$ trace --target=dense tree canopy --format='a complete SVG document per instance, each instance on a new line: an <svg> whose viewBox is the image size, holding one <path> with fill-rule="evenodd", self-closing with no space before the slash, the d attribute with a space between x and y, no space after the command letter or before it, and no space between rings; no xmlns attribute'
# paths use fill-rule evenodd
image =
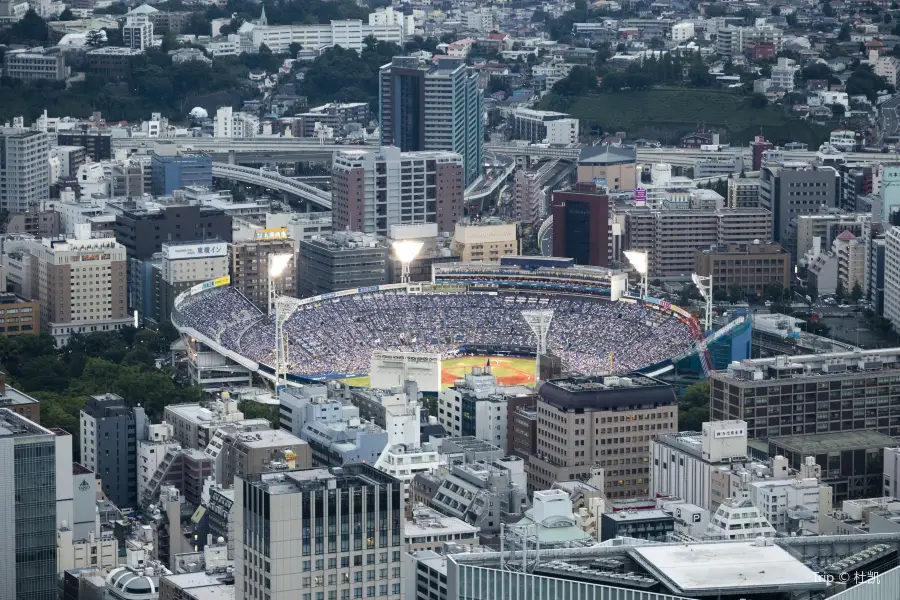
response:
<svg viewBox="0 0 900 600"><path fill-rule="evenodd" d="M0 366L8 375L10 384L41 401L41 422L44 426L62 428L77 437L79 429L79 412L90 395L108 393L119 394L130 406L141 405L155 419L160 419L167 404L199 401L201 390L179 380L175 373L155 368L155 357L166 351L175 334L170 325L161 332L145 329L126 328L120 332L105 332L74 336L66 348L56 349L50 335L10 337L0 337Z"/></svg>
<svg viewBox="0 0 900 600"><path fill-rule="evenodd" d="M678 431L701 431L703 422L709 421L709 401L710 395L708 382L699 382L687 388L678 396L679 414Z"/></svg>

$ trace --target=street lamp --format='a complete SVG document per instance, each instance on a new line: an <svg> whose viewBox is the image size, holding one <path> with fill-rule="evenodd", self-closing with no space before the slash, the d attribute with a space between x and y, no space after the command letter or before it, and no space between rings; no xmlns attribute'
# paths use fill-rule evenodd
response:
<svg viewBox="0 0 900 600"><path fill-rule="evenodd" d="M712 330L712 318L713 308L712 310L713 299L712 276L702 276L696 273L692 273L692 281L697 287L705 303L704 326L704 332Z"/></svg>
<svg viewBox="0 0 900 600"><path fill-rule="evenodd" d="M401 283L409 283L410 277L410 264L418 255L424 244L422 241L414 240L398 240L393 242L392 246L394 251L395 257L401 262Z"/></svg>
<svg viewBox="0 0 900 600"><path fill-rule="evenodd" d="M275 307L275 279L281 276L293 257L291 253L271 254L268 259L268 299L267 310L268 314L272 314Z"/></svg>
<svg viewBox="0 0 900 600"><path fill-rule="evenodd" d="M645 251L640 251L631 250L623 252L624 254L635 270L641 277L641 297L646 298L648 293L647 290L648 284L647 280L648 266L648 253Z"/></svg>

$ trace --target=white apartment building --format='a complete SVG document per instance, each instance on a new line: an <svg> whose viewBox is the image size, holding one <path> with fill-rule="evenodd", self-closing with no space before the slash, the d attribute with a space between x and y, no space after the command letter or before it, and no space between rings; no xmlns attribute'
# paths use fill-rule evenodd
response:
<svg viewBox="0 0 900 600"><path fill-rule="evenodd" d="M771 77L772 85L777 88L786 92L793 92L795 85L795 75L799 72L800 68L794 60L782 57L780 57L771 71Z"/></svg>
<svg viewBox="0 0 900 600"><path fill-rule="evenodd" d="M122 28L123 43L125 47L137 50L143 51L153 45L153 24L148 15L143 14L128 16L125 23Z"/></svg>
<svg viewBox="0 0 900 600"><path fill-rule="evenodd" d="M508 399L512 397L533 394L532 390L524 386L508 386L498 385L497 377L492 374L490 366L472 368L472 372L466 374L462 381L441 391L438 397L438 421L449 435L454 437L471 436L505 450L508 448L507 413ZM464 410L464 404L470 407Z"/></svg>
<svg viewBox="0 0 900 600"><path fill-rule="evenodd" d="M216 114L214 122L214 137L219 138L247 138L256 137L260 130L260 119L255 115L244 112L234 112L231 106L218 108Z"/></svg>
<svg viewBox="0 0 900 600"><path fill-rule="evenodd" d="M384 428L387 434L387 442L383 451L374 465L376 469L385 472L403 482L405 495L408 499L410 483L417 473L433 472L438 468L440 455L436 449L427 444L422 445L420 429L421 404L418 400L410 399L406 393L389 394L385 393L378 396L384 411Z"/></svg>
<svg viewBox="0 0 900 600"><path fill-rule="evenodd" d="M873 64L875 74L879 76L884 77L888 84L895 86L900 78L900 62L897 58L890 56L883 56L875 59L874 61L870 59Z"/></svg>
<svg viewBox="0 0 900 600"><path fill-rule="evenodd" d="M257 48L263 43L276 53L287 52L291 43L298 43L308 49L328 48L338 45L344 48L360 51L364 48L364 39L370 35L381 41L402 44L404 40L404 29L402 25L363 24L361 20L336 20L326 25L295 25L255 26L249 34L253 47Z"/></svg>
<svg viewBox="0 0 900 600"><path fill-rule="evenodd" d="M884 316L894 324L895 330L900 324L900 228L894 227L888 229L885 235L884 295Z"/></svg>
<svg viewBox="0 0 900 600"><path fill-rule="evenodd" d="M815 463L815 457L810 456L795 477L788 479L772 479L749 482L750 500L779 533L797 532L803 530L818 532L819 514L826 514L832 510L832 488L819 482L820 467Z"/></svg>
<svg viewBox="0 0 900 600"><path fill-rule="evenodd" d="M775 529L757 507L753 505L746 491L721 504L711 516L706 535L714 539L745 540L753 540L759 537L770 538L775 537L776 533Z"/></svg>
<svg viewBox="0 0 900 600"><path fill-rule="evenodd" d="M181 445L172 439L172 426L165 422L158 424L148 424L146 439L137 439L137 487L139 500L144 497L144 491L150 484L151 480L168 452L181 449Z"/></svg>
<svg viewBox="0 0 900 600"><path fill-rule="evenodd" d="M703 422L702 432L686 432L656 436L650 440L650 496L666 496L677 497L708 510L713 510L713 472L723 467L728 469L733 464L739 464L747 461L747 431L746 422L739 420Z"/></svg>
<svg viewBox="0 0 900 600"><path fill-rule="evenodd" d="M413 15L406 15L401 11L394 10L393 6L389 6L376 9L368 15L368 25L372 27L381 26L400 26L404 36L411 37L415 34L415 23Z"/></svg>
<svg viewBox="0 0 900 600"><path fill-rule="evenodd" d="M691 21L683 21L673 25L671 35L672 41L678 44L685 42L694 38L695 36L695 32L694 23Z"/></svg>
<svg viewBox="0 0 900 600"><path fill-rule="evenodd" d="M579 120L564 113L523 108L517 108L512 115L512 125L511 138L521 140L525 140L537 143L547 143L557 145L577 144L579 136Z"/></svg>
<svg viewBox="0 0 900 600"><path fill-rule="evenodd" d="M47 133L15 127L0 127L0 210L11 212L25 212L31 207L38 207L42 201L49 199L50 185L49 154L49 139Z"/></svg>

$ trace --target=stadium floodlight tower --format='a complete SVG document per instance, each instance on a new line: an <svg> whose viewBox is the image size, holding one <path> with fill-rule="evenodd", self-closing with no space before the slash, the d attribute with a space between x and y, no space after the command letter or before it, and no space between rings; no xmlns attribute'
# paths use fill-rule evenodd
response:
<svg viewBox="0 0 900 600"><path fill-rule="evenodd" d="M293 257L293 254L287 253L269 255L268 261L268 293L267 314L272 315L275 309L275 299L276 295L275 286L275 280L282 275Z"/></svg>
<svg viewBox="0 0 900 600"><path fill-rule="evenodd" d="M275 385L276 395L282 384L282 376L286 385L288 366L287 345L287 341L285 337L284 324L294 311L290 311L290 303L294 301L292 298L285 296L280 296L275 299L275 359L276 363L275 368Z"/></svg>
<svg viewBox="0 0 900 600"><path fill-rule="evenodd" d="M418 255L424 244L422 241L414 240L398 240L393 242L392 246L394 251L395 257L400 261L402 270L401 273L401 283L410 283L410 264Z"/></svg>
<svg viewBox="0 0 900 600"><path fill-rule="evenodd" d="M642 298L646 298L648 294L648 253L645 251L633 251L625 251L624 254L635 270L641 277L641 291L640 295Z"/></svg>
<svg viewBox="0 0 900 600"><path fill-rule="evenodd" d="M550 325L554 311L549 309L544 309L540 310L525 310L521 313L537 339L536 368L535 385L540 378L540 358L542 354L546 354L546 341Z"/></svg>
<svg viewBox="0 0 900 600"><path fill-rule="evenodd" d="M696 273L692 273L692 281L697 287L704 301L705 306L704 319L703 323L704 327L704 332L709 332L712 328L713 301L712 276L702 276Z"/></svg>

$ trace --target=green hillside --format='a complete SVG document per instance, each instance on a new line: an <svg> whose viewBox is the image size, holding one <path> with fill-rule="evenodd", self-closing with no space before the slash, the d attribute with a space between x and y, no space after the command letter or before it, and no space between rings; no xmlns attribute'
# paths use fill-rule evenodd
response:
<svg viewBox="0 0 900 600"><path fill-rule="evenodd" d="M569 98L549 94L540 103L541 108L568 112L581 120L581 130L586 133L595 125L601 126L605 132L626 131L631 135L644 128L668 130L674 135L692 131L699 125L727 129L729 143L746 143L759 134L776 143L794 141L805 142L814 148L827 138L830 128L788 118L781 106L752 107L748 96L723 90L658 88L648 90L605 93Z"/></svg>

